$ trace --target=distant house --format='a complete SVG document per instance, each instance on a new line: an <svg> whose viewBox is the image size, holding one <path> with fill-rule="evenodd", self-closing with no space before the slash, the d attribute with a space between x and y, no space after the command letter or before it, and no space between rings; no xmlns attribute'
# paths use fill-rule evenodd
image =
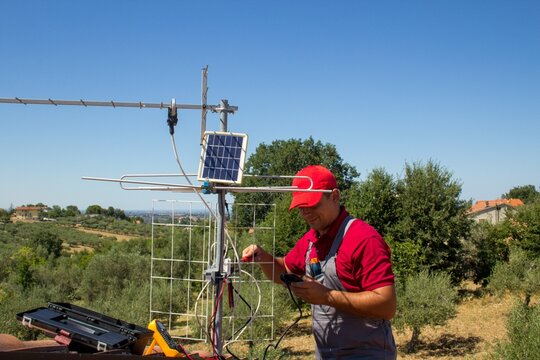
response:
<svg viewBox="0 0 540 360"><path fill-rule="evenodd" d="M39 220L42 216L47 207L35 206L20 206L22 207L17 207L15 210L15 217L16 219L25 220Z"/></svg>
<svg viewBox="0 0 540 360"><path fill-rule="evenodd" d="M496 224L502 221L506 218L506 214L508 210L519 206L523 205L522 200L518 199L498 199L494 200L480 200L475 203L469 210L469 216L474 220L478 222L488 222L492 224Z"/></svg>

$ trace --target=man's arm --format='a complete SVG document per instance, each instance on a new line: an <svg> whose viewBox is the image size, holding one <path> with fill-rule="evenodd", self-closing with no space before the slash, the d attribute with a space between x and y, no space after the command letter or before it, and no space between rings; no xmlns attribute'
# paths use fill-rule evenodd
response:
<svg viewBox="0 0 540 360"><path fill-rule="evenodd" d="M260 266L263 272L267 278L273 281L278 284L282 284L280 278L280 274L284 272L289 272L282 257L274 257L263 249L262 247L255 245L251 245L244 249L242 253L242 257L243 261L250 261L257 262Z"/></svg>
<svg viewBox="0 0 540 360"><path fill-rule="evenodd" d="M395 314L397 305L395 288L394 284L381 287L370 291L356 292L351 292L335 290L330 289L309 277L304 276L304 282L291 284L291 289L294 294L311 304L331 306L339 310L354 314L362 317L379 318L388 320L392 319Z"/></svg>

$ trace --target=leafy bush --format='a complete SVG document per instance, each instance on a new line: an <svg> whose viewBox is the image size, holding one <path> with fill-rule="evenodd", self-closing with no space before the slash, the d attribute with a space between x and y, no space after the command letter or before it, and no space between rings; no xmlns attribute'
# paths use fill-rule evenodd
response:
<svg viewBox="0 0 540 360"><path fill-rule="evenodd" d="M397 287L398 305L398 309L394 320L394 324L397 330L402 331L409 327L412 331L412 336L407 345L407 352L414 352L418 343L420 334L422 329L427 326L432 326L443 325L456 314L457 308L457 291L452 287L450 275L443 273L437 273L431 274L425 270L415 275L409 276L403 284Z"/></svg>
<svg viewBox="0 0 540 360"><path fill-rule="evenodd" d="M118 294L125 288L142 281L140 279L147 279L150 273L149 264L149 259L143 256L131 253L123 253L114 248L105 254L100 254L93 256L85 270L84 276L81 280L78 290L79 296L87 303L91 303L97 300L109 297L113 294Z"/></svg>
<svg viewBox="0 0 540 360"><path fill-rule="evenodd" d="M531 307L526 306L522 303L518 303L512 309L508 318L507 324L508 340L497 344L493 352L490 356L491 359L538 359L540 352L540 308L538 305Z"/></svg>
<svg viewBox="0 0 540 360"><path fill-rule="evenodd" d="M464 250L462 256L463 267L467 269L467 278L472 279L476 284L480 284L486 286L490 276L497 262L503 261L508 258L509 249L504 239L499 236L498 228L488 223L476 223L472 228L470 236L464 243Z"/></svg>
<svg viewBox="0 0 540 360"><path fill-rule="evenodd" d="M517 247L511 249L508 262L498 262L496 265L490 278L490 288L497 293L501 294L507 291L523 296L523 302L524 306L528 306L530 302L531 296L540 293L540 259L532 257L524 250Z"/></svg>
<svg viewBox="0 0 540 360"><path fill-rule="evenodd" d="M402 242L395 242L391 236L387 236L386 240L391 249L391 259L394 273L398 282L403 282L409 277L420 272L421 270L425 268L425 256L422 251L421 244L414 241Z"/></svg>

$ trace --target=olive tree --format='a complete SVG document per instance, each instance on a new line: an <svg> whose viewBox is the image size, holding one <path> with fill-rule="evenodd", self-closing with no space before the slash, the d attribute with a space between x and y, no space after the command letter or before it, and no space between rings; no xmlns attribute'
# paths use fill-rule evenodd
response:
<svg viewBox="0 0 540 360"><path fill-rule="evenodd" d="M417 274L409 276L403 284L397 287L398 307L393 323L397 330L402 331L408 328L413 332L407 346L407 352L414 352L418 344L420 335L423 328L427 326L445 325L449 319L455 316L457 309L457 292L452 286L450 276L443 272L429 273L426 269Z"/></svg>

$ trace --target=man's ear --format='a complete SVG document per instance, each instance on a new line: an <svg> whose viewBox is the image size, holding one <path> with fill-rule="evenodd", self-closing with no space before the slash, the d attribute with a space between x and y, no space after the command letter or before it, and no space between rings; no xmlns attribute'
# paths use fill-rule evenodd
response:
<svg viewBox="0 0 540 360"><path fill-rule="evenodd" d="M339 203L340 197L340 193L339 189L335 188L332 191L331 196L332 200Z"/></svg>

